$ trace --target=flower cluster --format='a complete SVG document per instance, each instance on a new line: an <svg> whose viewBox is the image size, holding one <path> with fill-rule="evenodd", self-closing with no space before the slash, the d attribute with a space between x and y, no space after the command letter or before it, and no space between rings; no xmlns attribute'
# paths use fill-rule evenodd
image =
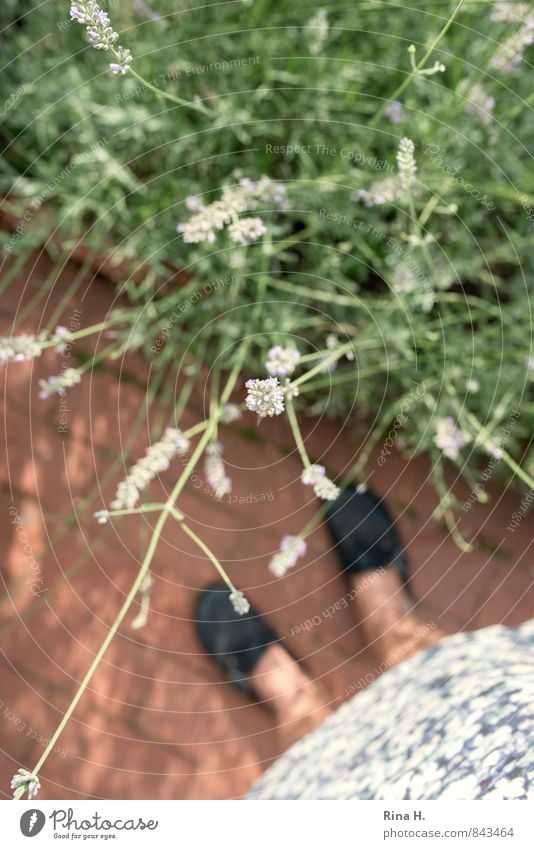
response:
<svg viewBox="0 0 534 849"><path fill-rule="evenodd" d="M101 8L97 0L78 0L71 4L70 11L71 19L85 26L89 42L96 49L107 51L111 49L117 61L109 64L109 70L116 75L125 75L129 69L132 58L131 51L118 45L114 47L119 38L118 33L113 30L108 14Z"/></svg>
<svg viewBox="0 0 534 849"><path fill-rule="evenodd" d="M372 183L369 189L359 189L356 194L356 198L362 200L367 207L371 207L393 202L403 196L404 192L397 176L391 176Z"/></svg>
<svg viewBox="0 0 534 849"><path fill-rule="evenodd" d="M316 496L324 500L333 501L338 497L340 490L326 475L326 471L324 466L317 464L312 464L303 470L301 477L301 481L304 485L308 485L312 486Z"/></svg>
<svg viewBox="0 0 534 849"><path fill-rule="evenodd" d="M57 337L59 341L57 348L57 351L62 354L66 351L69 342L71 342L73 338L72 334L66 327L58 325L55 329L54 333L55 337Z"/></svg>
<svg viewBox="0 0 534 849"><path fill-rule="evenodd" d="M271 376L284 377L292 374L300 361L301 357L300 352L295 348L284 348L281 346L274 346L268 352L268 358L265 364L266 370Z"/></svg>
<svg viewBox="0 0 534 849"><path fill-rule="evenodd" d="M15 337L0 337L0 363L5 364L9 362L18 362L30 360L41 355L43 347L43 338L27 334L23 334Z"/></svg>
<svg viewBox="0 0 534 849"><path fill-rule="evenodd" d="M222 407L219 418L221 423L226 424L230 424L238 420L242 417L242 413L240 408L238 405L231 403L227 403Z"/></svg>
<svg viewBox="0 0 534 849"><path fill-rule="evenodd" d="M273 203L280 209L284 206L286 197L284 187L275 183L263 175L257 183L247 178L242 178L237 185L224 188L220 199L208 205L203 205L199 198L191 197L185 203L195 214L185 223L178 225L177 232L181 233L185 242L194 244L204 241L211 243L215 242L216 232L227 226L230 237L235 243L243 245L255 241L267 231L261 218L255 217L247 217L240 219L238 215L256 210L260 203L268 204Z"/></svg>
<svg viewBox="0 0 534 849"><path fill-rule="evenodd" d="M14 791L13 796L21 787L28 795L28 799L32 799L39 791L41 786L38 777L27 770L22 768L20 768L11 780L11 789Z"/></svg>
<svg viewBox="0 0 534 849"><path fill-rule="evenodd" d="M244 218L239 218L232 222L228 227L228 232L233 242L240 245L244 245L251 244L256 241L267 232L267 228L259 217L246 217Z"/></svg>
<svg viewBox="0 0 534 849"><path fill-rule="evenodd" d="M284 397L283 390L275 376L267 379L249 379L245 385L248 391L245 401L247 408L261 417L270 417L284 413Z"/></svg>
<svg viewBox="0 0 534 849"><path fill-rule="evenodd" d="M417 169L414 154L414 145L413 141L406 137L400 140L397 156L397 163L399 175L399 179L404 192L408 192L412 185L415 179Z"/></svg>
<svg viewBox="0 0 534 849"><path fill-rule="evenodd" d="M409 138L405 137L400 140L396 159L397 161L398 175L390 176L382 180L374 182L368 190L361 189L357 191L356 197L361 200L369 207L390 203L405 196L409 190L413 190L417 169L414 153L414 143Z"/></svg>
<svg viewBox="0 0 534 849"><path fill-rule="evenodd" d="M497 2L493 4L490 16L491 21L512 22L516 22L521 21L528 17L530 10L529 4L525 2L512 3L506 2Z"/></svg>
<svg viewBox="0 0 534 849"><path fill-rule="evenodd" d="M107 509L97 511L93 514L95 518L99 524L106 524L109 520L110 514Z"/></svg>
<svg viewBox="0 0 534 849"><path fill-rule="evenodd" d="M224 464L221 458L222 450L221 444L217 442L212 442L206 447L205 456L204 469L207 482L213 491L217 499L221 499L232 490L232 484L231 479L227 476Z"/></svg>
<svg viewBox="0 0 534 849"><path fill-rule="evenodd" d="M283 577L289 569L295 565L298 559L306 553L307 548L306 543L302 538L297 536L285 535L282 539L280 545L280 549L271 559L268 566L269 571L276 577Z"/></svg>
<svg viewBox="0 0 534 849"><path fill-rule="evenodd" d="M46 331L42 331L39 335L25 334L9 337L0 337L0 364L5 364L9 362L17 362L28 361L40 356L51 340L56 342L56 350L60 353L64 353L67 345L73 338L73 334L66 328L62 326L56 326L53 336Z"/></svg>
<svg viewBox="0 0 534 849"><path fill-rule="evenodd" d="M495 106L495 101L494 97L489 95L481 84L475 82L465 89L468 102L465 108L466 113L474 116L481 124L486 125L490 124L492 117L492 111Z"/></svg>
<svg viewBox="0 0 534 849"><path fill-rule="evenodd" d="M109 65L110 72L114 75L125 75L130 69L130 65L133 57L130 50L121 46L118 46L115 53L116 58L116 62L111 62Z"/></svg>
<svg viewBox="0 0 534 849"><path fill-rule="evenodd" d="M327 351L332 351L336 349L340 343L339 336L335 333L330 333L326 336L325 343ZM330 355L326 354L324 358L325 360L325 371L332 372L337 368L338 362L337 360L332 361L328 361ZM345 353L344 358L347 361L351 362L355 361L355 352L350 350Z"/></svg>
<svg viewBox="0 0 534 849"><path fill-rule="evenodd" d="M508 76L516 73L523 59L524 49L534 42L534 15L527 3L507 3L499 2L494 4L491 15L493 21L522 23L520 28L501 43L490 61L490 65Z"/></svg>
<svg viewBox="0 0 534 849"><path fill-rule="evenodd" d="M435 427L436 433L434 439L435 446L442 451L443 455L452 460L456 460L461 449L472 441L471 435L459 428L451 416L435 420Z"/></svg>
<svg viewBox="0 0 534 849"><path fill-rule="evenodd" d="M392 289L398 294L409 294L415 291L416 287L416 280L413 271L407 263L400 262L396 266L393 272L392 279Z"/></svg>
<svg viewBox="0 0 534 849"><path fill-rule="evenodd" d="M144 457L131 468L125 480L118 484L115 500L111 504L112 510L134 509L138 501L141 491L160 473L169 468L170 462L175 456L184 454L188 451L190 443L179 429L168 427L165 431L163 438L158 442L149 447Z"/></svg>
<svg viewBox="0 0 534 849"><path fill-rule="evenodd" d="M502 43L492 57L490 65L506 75L512 75L516 73L520 64L523 60L524 48L534 43L534 21L531 21L528 25L526 24Z"/></svg>
<svg viewBox="0 0 534 849"><path fill-rule="evenodd" d="M299 396L299 388L295 384L291 382L289 378L286 378L283 385L283 393L286 399L290 400L294 398Z"/></svg>
<svg viewBox="0 0 534 849"><path fill-rule="evenodd" d="M56 376L51 376L46 380L40 378L39 383L40 389L39 394L39 398L46 399L55 394L64 395L67 388L69 388L80 383L81 379L80 371L74 368L68 368L60 374Z"/></svg>
<svg viewBox="0 0 534 849"><path fill-rule="evenodd" d="M235 612L239 615L245 615L249 612L250 608L250 604L246 598L243 592L238 590L233 590L229 595L229 600Z"/></svg>
<svg viewBox="0 0 534 849"><path fill-rule="evenodd" d="M310 30L307 34L310 52L314 55L320 54L328 37L329 25L326 9L320 8L308 21L306 25L306 30Z"/></svg>

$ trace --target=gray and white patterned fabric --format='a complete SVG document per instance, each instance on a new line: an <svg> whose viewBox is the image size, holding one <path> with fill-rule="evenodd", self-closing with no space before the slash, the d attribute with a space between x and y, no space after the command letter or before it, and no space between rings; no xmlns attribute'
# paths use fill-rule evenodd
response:
<svg viewBox="0 0 534 849"><path fill-rule="evenodd" d="M497 626L444 638L438 644L390 670L336 711L317 729L289 749L252 787L248 799L372 799L393 800L460 799L534 799L534 620L516 628Z"/></svg>

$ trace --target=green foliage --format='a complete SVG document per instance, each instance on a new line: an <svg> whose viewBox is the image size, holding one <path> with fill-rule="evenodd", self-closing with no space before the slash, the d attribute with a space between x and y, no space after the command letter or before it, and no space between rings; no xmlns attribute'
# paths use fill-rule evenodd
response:
<svg viewBox="0 0 534 849"><path fill-rule="evenodd" d="M361 430L371 421L370 438L379 441L389 430L399 404L418 384L425 387L424 401L403 422L402 440L409 454L434 450L435 419L452 416L474 439L457 461L470 476L488 453L488 434L498 438L514 410L520 416L504 447L521 467L524 484L534 473L534 459L529 449L534 426L530 301L534 267L534 172L530 166L534 127L531 110L534 71L525 57L516 75L506 76L490 65L499 44L522 24L491 20L489 3L466 3L421 71L432 70L435 60L446 70L411 74L411 43L417 64L445 26L455 6L445 1L395 7L378 1L329 4L326 38L309 25L317 4L261 1L208 4L161 2L151 6L160 18L151 18L144 3L110 2L107 6L113 25L134 55L132 69L156 88L192 103L199 99L210 114L159 97L132 74L116 78L107 73L107 56L86 44L83 27L69 21L69 3L5 3L0 14L9 34L3 92L1 187L19 216L35 201L46 206L50 229L58 229L65 244L81 235L91 248L128 260L133 273L122 282L133 306L124 319L147 355L164 363L180 361L184 354L209 363L225 350L224 369L232 363L232 344L250 331L256 334L249 371L261 375L267 349L292 337L305 355L324 348L327 335L353 340L357 357L315 377L298 398L298 409L309 414L353 415ZM210 203L241 176L256 179L263 174L287 186L287 210L259 209L269 232L261 244L238 247L222 231L214 244L185 244L175 228L192 215L184 204L191 195ZM418 183L411 194L381 205L367 206L358 192L397 173L396 154L402 136L414 140ZM250 308L261 277L267 276L267 292L258 327L249 327ZM403 123L394 124L382 111L402 84ZM468 107L480 85L495 104L491 115ZM166 283L171 269L184 268L191 279L184 287ZM11 251L19 255L32 247L30 225ZM162 349L154 342L168 321L172 331ZM203 296L204 284L228 280ZM398 283L402 271L412 279L406 290ZM480 384L477 392L465 390L473 378Z"/></svg>

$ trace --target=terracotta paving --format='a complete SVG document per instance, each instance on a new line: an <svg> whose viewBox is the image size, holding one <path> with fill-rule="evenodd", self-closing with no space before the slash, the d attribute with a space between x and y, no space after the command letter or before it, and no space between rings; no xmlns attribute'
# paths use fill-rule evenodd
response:
<svg viewBox="0 0 534 849"><path fill-rule="evenodd" d="M5 442L0 489L3 597L0 607L0 793L9 796L9 779L19 766L30 767L53 732L115 616L135 574L153 519L123 520L112 527L96 525L91 513L108 503L121 470L106 478L111 462L130 437L136 418L141 424L128 452L130 460L141 455L153 427L157 436L170 416L171 404L159 395L155 410L147 414L145 389L151 379L145 362L136 357L101 368L68 393L68 433L58 433L58 399L38 400L37 379L57 371L57 354L48 353L32 364L18 364L5 370ZM42 773L42 798L239 798L280 751L272 716L225 682L201 650L191 621L197 592L214 578L212 567L176 526L167 525L153 563L154 584L148 625L138 632L129 627L138 607L126 619ZM313 676L322 680L333 706L342 702L347 687L374 670L374 656L363 645L351 610L340 603L347 591L322 527L311 538L307 557L282 581L272 580L265 566L284 533L297 533L314 515L317 505L298 481L299 466L286 425L278 419L257 425L246 419L224 430L225 457L234 483L233 500L216 501L206 490L200 470L187 486L179 503L195 529L217 553L236 582ZM373 489L387 498L407 546L423 617L450 632L503 622L514 626L533 613L534 560L528 519L511 535L505 529L521 497L490 484L491 505L473 507L461 522L462 531L479 537L479 547L462 554L431 513L437 501L427 480L428 466L422 458L409 464L395 452L381 469L373 456L368 465ZM52 266L42 257L7 288L0 309L0 333L10 333L14 315L23 319L17 330L35 330L53 316L61 297L75 284L79 268L68 266L48 292L46 288ZM310 455L340 475L356 458L362 440L351 424L304 421ZM97 277L83 281L83 325L101 320L113 305L113 290L108 282ZM183 423L186 427L203 417L202 386L189 402ZM66 325L71 311L81 303L79 290L55 320ZM173 485L172 469L161 478L166 489ZM464 483L456 487L461 501L470 494ZM83 341L79 351L95 350L95 342ZM66 531L61 520L66 513L72 515ZM10 507L22 520L16 526Z"/></svg>

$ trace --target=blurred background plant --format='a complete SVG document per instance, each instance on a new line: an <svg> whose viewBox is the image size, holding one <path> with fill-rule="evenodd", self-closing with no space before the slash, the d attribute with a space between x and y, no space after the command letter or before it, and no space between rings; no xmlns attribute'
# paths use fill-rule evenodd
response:
<svg viewBox="0 0 534 849"><path fill-rule="evenodd" d="M294 343L311 367L350 340L353 352L318 369L292 402L298 415L350 416L366 442L352 475L362 477L371 448L383 440L409 401L397 445L410 457L427 451L441 502L439 511L454 530L454 502L445 480L444 464L453 461L473 486L488 457L497 457L496 471L532 489L534 412L531 297L533 264L534 174L531 167L533 70L528 60L532 19L528 4L430 2L416 9L371 0L357 4L234 2L202 6L188 2L102 2L124 47L132 52L131 72L111 76L107 57L89 45L82 29L69 15L70 4L5 0L0 11L4 48L1 186L13 231L2 233L3 287L40 244L60 268L81 241L96 262L102 257L122 271L119 288L130 304L113 313L110 357L135 347L154 362L155 378L184 356L192 380L204 364L218 363L218 374L229 370L244 333L255 335L247 353L247 377L264 376L268 349ZM255 198L251 239L228 228L215 231L216 240L186 241L183 225L205 207L266 174L280 197ZM254 326L249 322L260 285L264 292ZM413 140L413 151L402 150L401 139ZM517 415L513 429L506 426L512 412ZM413 392L425 387L414 407Z"/></svg>

